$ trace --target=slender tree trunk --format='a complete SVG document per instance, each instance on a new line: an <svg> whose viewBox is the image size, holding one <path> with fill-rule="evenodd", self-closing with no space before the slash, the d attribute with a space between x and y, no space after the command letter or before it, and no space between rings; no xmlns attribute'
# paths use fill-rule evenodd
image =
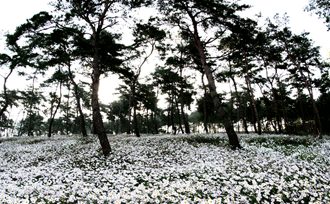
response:
<svg viewBox="0 0 330 204"><path fill-rule="evenodd" d="M259 119L259 115L257 110L256 103L254 97L253 90L252 88L250 79L248 71L249 69L248 70L248 65L247 60L246 53L244 50L243 52L245 60L246 74L246 79L248 87L248 89L251 95L251 99L254 110L255 115L257 122L258 126L258 130L257 131L258 135L261 135L261 124Z"/></svg>
<svg viewBox="0 0 330 204"><path fill-rule="evenodd" d="M28 118L29 116L28 127L28 136L33 136L32 127L32 112L33 104L34 94L34 90L35 80L36 76L34 75L32 84L31 97L29 105Z"/></svg>
<svg viewBox="0 0 330 204"><path fill-rule="evenodd" d="M69 119L69 115L70 105L69 107L70 101L70 95L71 87L69 81L68 83L68 97L67 101L66 114L66 134L69 135L69 123L70 125Z"/></svg>
<svg viewBox="0 0 330 204"><path fill-rule="evenodd" d="M282 132L280 117L279 115L278 104L276 97L275 90L273 84L273 82L270 78L268 74L268 70L266 64L267 63L263 63L265 64L266 72L266 77L271 86L271 91L272 93L274 106L275 110L275 114L276 122L275 124L277 124L279 132L280 135ZM275 127L275 132L277 132L277 130ZM277 68L276 71L277 73Z"/></svg>
<svg viewBox="0 0 330 204"><path fill-rule="evenodd" d="M55 109L54 113L51 113L51 117L50 119L48 133L48 137L51 137L52 131L52 127L54 119L59 108L61 103L62 93L62 82L58 82L61 84L59 84L60 88L60 95L58 99L58 103ZM55 97L56 99L56 95L55 93Z"/></svg>
<svg viewBox="0 0 330 204"><path fill-rule="evenodd" d="M173 84L172 84L171 99L171 117L172 131L173 135L174 133L175 135L177 130L175 125L174 122L174 99L173 88Z"/></svg>
<svg viewBox="0 0 330 204"><path fill-rule="evenodd" d="M131 97L133 96L129 95L129 107L128 114L127 129L127 134L131 134Z"/></svg>
<svg viewBox="0 0 330 204"><path fill-rule="evenodd" d="M149 115L148 110L147 108L146 111L147 109L146 113L146 117L147 129L147 134L149 134L150 130L149 122L149 118L148 113Z"/></svg>
<svg viewBox="0 0 330 204"><path fill-rule="evenodd" d="M322 139L322 126L320 117L319 112L314 99L313 97L313 93L312 88L310 84L310 80L309 79L305 77L299 64L295 61L291 55L288 50L288 48L286 42L285 45L287 52L289 56L289 58L294 65L295 65L299 72L301 77L302 78L307 89L309 93L312 103L315 115L316 115L316 117L318 125L318 134L320 139Z"/></svg>
<svg viewBox="0 0 330 204"><path fill-rule="evenodd" d="M137 110L137 104L135 96L136 86L135 81L132 85L132 93L133 109L133 114L134 126L134 130L137 137L140 137L139 127L138 122L136 110Z"/></svg>
<svg viewBox="0 0 330 204"><path fill-rule="evenodd" d="M158 134L159 134L157 120L157 101L154 108L154 120L153 118L154 123L155 133ZM156 98L158 98L158 84L157 87Z"/></svg>
<svg viewBox="0 0 330 204"><path fill-rule="evenodd" d="M204 71L202 74L202 83L204 92L203 105L203 115L204 121L203 119L204 127L206 134L208 134L209 133L207 125L208 125L207 122L207 118L206 103L207 91L206 86L204 82Z"/></svg>
<svg viewBox="0 0 330 204"><path fill-rule="evenodd" d="M290 129L288 123L287 111L285 101L284 102L285 93L283 93L283 86L282 88L281 83L278 76L277 78L277 82L279 87L280 95L280 101L282 106L282 110L284 119L285 128L288 134L289 133L290 135Z"/></svg>
<svg viewBox="0 0 330 204"><path fill-rule="evenodd" d="M246 120L247 116L247 102L245 98L244 101L244 118L243 116L244 120L243 118L243 124L246 134L249 134L247 122Z"/></svg>
<svg viewBox="0 0 330 204"><path fill-rule="evenodd" d="M80 102L81 97L80 96L79 92L79 88L77 84L74 80L73 75L71 71L71 65L69 62L68 66L69 76L70 80L72 83L74 87L75 98L77 103L77 108L79 113L80 121L80 129L83 136L83 137L87 137L86 124L84 114L83 114Z"/></svg>
<svg viewBox="0 0 330 204"><path fill-rule="evenodd" d="M306 130L306 121L303 109L303 106L301 96L301 91L302 90L298 89L298 98L300 106L301 113L302 117L302 127L304 132L308 132Z"/></svg>
<svg viewBox="0 0 330 204"><path fill-rule="evenodd" d="M242 106L240 96L239 98L237 84L235 78L232 73L232 67L230 63L229 62L230 72L230 77L233 82L235 91L236 98L238 102L238 106L236 110L237 117L238 127L238 132L239 130L239 125L240 117L240 113L239 111L241 107ZM243 118L242 116L243 124L246 123L244 116ZM246 129L245 128L247 134L248 132L246 127Z"/></svg>
<svg viewBox="0 0 330 204"><path fill-rule="evenodd" d="M181 120L181 116L179 108L178 102L175 96L175 102L177 113L178 118L179 126L180 129L182 134L184 134L184 129L183 131Z"/></svg>
<svg viewBox="0 0 330 204"><path fill-rule="evenodd" d="M185 114L184 110L184 106L183 89L183 82L182 69L184 68L180 67L180 82L181 88L180 86L180 91L181 107L180 105L181 109L181 113L185 128L185 132L186 134L190 134L190 130L188 120Z"/></svg>

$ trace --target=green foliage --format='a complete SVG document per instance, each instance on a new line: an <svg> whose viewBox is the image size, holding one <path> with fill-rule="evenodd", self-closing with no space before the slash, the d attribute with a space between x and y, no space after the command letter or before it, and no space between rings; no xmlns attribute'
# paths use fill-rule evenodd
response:
<svg viewBox="0 0 330 204"><path fill-rule="evenodd" d="M226 144L228 143L226 139L222 137L211 136L205 135L193 135L195 136L185 137L181 139L186 142L187 142L192 145L197 147L198 145L203 144L207 144L222 147L226 146L230 147Z"/></svg>
<svg viewBox="0 0 330 204"><path fill-rule="evenodd" d="M280 146L291 146L296 147L301 145L307 147L312 146L315 144L315 140L311 138L302 136L292 137L288 136L284 136L282 137L257 137L249 138L244 141L248 143L249 144L255 144L270 148L275 145Z"/></svg>

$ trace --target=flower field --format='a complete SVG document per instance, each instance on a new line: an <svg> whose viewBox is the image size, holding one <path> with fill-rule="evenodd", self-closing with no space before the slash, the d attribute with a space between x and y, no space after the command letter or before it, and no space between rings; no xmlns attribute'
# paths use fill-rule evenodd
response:
<svg viewBox="0 0 330 204"><path fill-rule="evenodd" d="M229 149L227 136L223 134L209 135L200 134L196 135L146 135L139 138L132 136L110 136L109 138L113 153L106 159L104 158L97 138L92 136L88 139L84 139L78 136L56 136L50 139L45 137L27 138L14 138L0 139L0 203L330 203L330 176L329 172L330 160L330 139L317 140L310 137L275 135L265 135L261 136L240 134L239 136L243 149L239 151L233 151Z"/></svg>

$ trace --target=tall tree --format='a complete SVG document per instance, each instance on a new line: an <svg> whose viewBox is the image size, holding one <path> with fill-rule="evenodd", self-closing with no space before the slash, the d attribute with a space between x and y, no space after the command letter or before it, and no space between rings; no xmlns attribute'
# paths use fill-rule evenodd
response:
<svg viewBox="0 0 330 204"><path fill-rule="evenodd" d="M254 113L255 118L258 125L257 132L260 136L261 132L261 125L257 108L254 91L252 87L252 77L256 74L257 70L252 68L256 67L253 63L256 53L254 45L257 40L258 42L256 27L257 23L249 19L243 20L241 19L240 21L236 21L236 23L230 28L233 32L229 37L223 38L221 43L224 48L231 48L232 52L231 60L235 62L237 67L241 67L241 72L245 74L245 79L247 87L253 107Z"/></svg>
<svg viewBox="0 0 330 204"><path fill-rule="evenodd" d="M311 77L312 73L311 69L314 67L320 67L320 58L319 47L314 47L312 41L307 37L309 33L302 33L301 35L297 35L293 34L286 26L283 30L279 30L277 26L271 25L274 29L274 35L276 35L278 42L282 44L285 50L286 55L287 59L292 65L289 69L290 74L295 77L300 78L299 80L303 82L309 94L313 107L317 125L318 133L319 137L322 138L322 125L320 116L319 111L316 104L313 93L313 81Z"/></svg>
<svg viewBox="0 0 330 204"><path fill-rule="evenodd" d="M143 67L149 59L157 47L158 47L162 44L161 42L166 36L165 31L158 28L157 26L153 25L155 20L154 18L149 18L148 23L142 24L144 23L137 23L135 28L133 32L134 37L134 42L132 45L128 46L128 50L127 59L125 59L124 64L125 67L130 69L130 72L123 76L125 83L129 85L131 90L131 99L133 107L133 113L134 131L137 137L140 137L139 126L137 116L137 111L136 90L139 78Z"/></svg>
<svg viewBox="0 0 330 204"><path fill-rule="evenodd" d="M212 97L214 103L218 113L224 125L229 138L231 149L237 149L241 148L238 138L229 119L228 121L227 115L223 108L217 93L214 78L212 73L213 71L208 61L206 47L220 38L223 37L224 32L233 21L234 21L240 18L234 12L245 10L244 9L249 7L245 5L239 5L235 3L229 3L221 1L206 1L186 0L182 1L176 0L172 0L168 1L158 1L159 10L166 16L166 20L173 25L178 27L183 31L187 32L193 40L199 55L199 59L209 83L209 87ZM204 29L204 33L210 29L215 32L213 36L205 40L202 40L202 34ZM205 34L203 37L207 37Z"/></svg>
<svg viewBox="0 0 330 204"><path fill-rule="evenodd" d="M70 0L65 3L61 0L57 0L56 9L66 12L66 16L75 19L81 20L91 32L91 44L92 72L91 79L92 77L92 101L93 123L101 145L104 156L109 156L111 149L106 133L103 123L100 111L99 98L98 93L100 81L100 76L108 71L110 67L114 67L117 66L119 61L109 66L105 66L106 60L103 58L112 57L111 53L105 52L102 49L102 33L106 35L103 41L107 39L113 42L114 38L112 38L106 30L112 27L117 23L116 12L118 12L117 7L121 2L117 0L96 0L92 1L86 0ZM118 48L113 47L114 52Z"/></svg>

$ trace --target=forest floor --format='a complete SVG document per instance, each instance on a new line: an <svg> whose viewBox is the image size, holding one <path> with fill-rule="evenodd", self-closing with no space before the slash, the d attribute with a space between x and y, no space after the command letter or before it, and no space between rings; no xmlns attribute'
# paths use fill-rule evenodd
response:
<svg viewBox="0 0 330 204"><path fill-rule="evenodd" d="M194 135L145 135L139 138L132 136L109 136L112 153L106 160L103 156L98 140L94 135L86 139L79 136L55 136L50 139L46 137L0 139L0 203L330 203L330 176L329 172L330 160L330 140L328 136L323 140L302 136L239 134L240 141L243 149L238 151L233 151L229 148L227 136L223 134L196 134Z"/></svg>

